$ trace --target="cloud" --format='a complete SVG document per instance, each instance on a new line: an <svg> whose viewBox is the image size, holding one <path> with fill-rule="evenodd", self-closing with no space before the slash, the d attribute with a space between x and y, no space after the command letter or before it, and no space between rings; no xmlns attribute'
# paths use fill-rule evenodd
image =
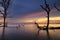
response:
<svg viewBox="0 0 60 40"><path fill-rule="evenodd" d="M34 22L36 19L37 21L42 23L42 22L46 22L47 18L46 16L47 16L46 12L44 11L40 11L42 12L38 12L30 13L26 15L21 18L20 17L18 18L9 18L9 17L5 20L9 23L25 23L28 22L26 23L30 22ZM60 12L55 9L51 9L53 10L50 12L50 20L56 20L54 21L59 20L60 20L59 17L60 19ZM1 19L0 22L2 21ZM38 20L39 20L40 21L38 21Z"/></svg>
<svg viewBox="0 0 60 40"><path fill-rule="evenodd" d="M4 8L0 6L0 10L3 14L4 12Z"/></svg>
<svg viewBox="0 0 60 40"><path fill-rule="evenodd" d="M28 14L23 16L22 18L27 19L25 18L29 19L33 19L32 18L34 19L37 18L41 18L42 17L43 18L47 16L47 13L44 11L39 12L29 13ZM51 10L51 11L49 15L51 16L49 17L53 17L60 16L60 12L58 11L54 8L52 9Z"/></svg>

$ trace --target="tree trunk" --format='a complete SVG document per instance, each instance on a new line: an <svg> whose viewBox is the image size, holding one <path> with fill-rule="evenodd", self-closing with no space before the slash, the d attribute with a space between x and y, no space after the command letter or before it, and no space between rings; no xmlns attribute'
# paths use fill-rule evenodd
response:
<svg viewBox="0 0 60 40"><path fill-rule="evenodd" d="M5 23L6 19L4 15L4 26L5 28Z"/></svg>
<svg viewBox="0 0 60 40"><path fill-rule="evenodd" d="M4 16L4 27L6 27L6 9L4 12L3 18Z"/></svg>
<svg viewBox="0 0 60 40"><path fill-rule="evenodd" d="M49 24L49 12L47 12L47 25L46 29L48 30Z"/></svg>

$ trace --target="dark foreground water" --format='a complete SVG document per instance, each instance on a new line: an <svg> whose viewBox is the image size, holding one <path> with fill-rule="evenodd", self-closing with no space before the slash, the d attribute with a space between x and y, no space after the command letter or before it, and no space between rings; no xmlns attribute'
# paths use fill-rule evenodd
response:
<svg viewBox="0 0 60 40"><path fill-rule="evenodd" d="M17 26L11 27L13 26L9 27L5 27L7 28L0 27L0 40L60 40L60 30L47 30L49 31L43 30L38 30L38 29L35 25L31 24L27 24L29 25L24 25L19 27Z"/></svg>

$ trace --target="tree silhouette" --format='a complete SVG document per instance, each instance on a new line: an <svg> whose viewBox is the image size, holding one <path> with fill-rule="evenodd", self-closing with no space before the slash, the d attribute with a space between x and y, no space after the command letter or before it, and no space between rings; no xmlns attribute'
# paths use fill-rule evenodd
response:
<svg viewBox="0 0 60 40"><path fill-rule="evenodd" d="M48 5L46 0L44 0L45 7L44 5L40 5L42 9L44 9L46 11L47 15L47 25L46 29L48 30L49 24L49 14L51 10L49 6L49 3Z"/></svg>
<svg viewBox="0 0 60 40"><path fill-rule="evenodd" d="M56 3L54 3L54 6L59 12L60 10L56 5Z"/></svg>
<svg viewBox="0 0 60 40"><path fill-rule="evenodd" d="M1 9L0 12L3 16L4 21L3 25L4 23L3 27L7 26L5 25L6 23L6 19L8 12L7 14L8 7L9 9L10 1L12 0L1 0L0 5L4 8L4 12L5 13L1 12Z"/></svg>

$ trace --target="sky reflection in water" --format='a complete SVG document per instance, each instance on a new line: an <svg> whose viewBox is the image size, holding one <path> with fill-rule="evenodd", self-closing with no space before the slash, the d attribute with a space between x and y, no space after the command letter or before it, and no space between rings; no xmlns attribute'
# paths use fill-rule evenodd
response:
<svg viewBox="0 0 60 40"><path fill-rule="evenodd" d="M13 27L7 27L3 30L2 26L1 28L0 26L0 39L3 40L60 40L60 30L47 30L49 31L43 30L38 30L36 26L33 24L30 24L26 25L20 26L20 28L16 28L19 26Z"/></svg>

